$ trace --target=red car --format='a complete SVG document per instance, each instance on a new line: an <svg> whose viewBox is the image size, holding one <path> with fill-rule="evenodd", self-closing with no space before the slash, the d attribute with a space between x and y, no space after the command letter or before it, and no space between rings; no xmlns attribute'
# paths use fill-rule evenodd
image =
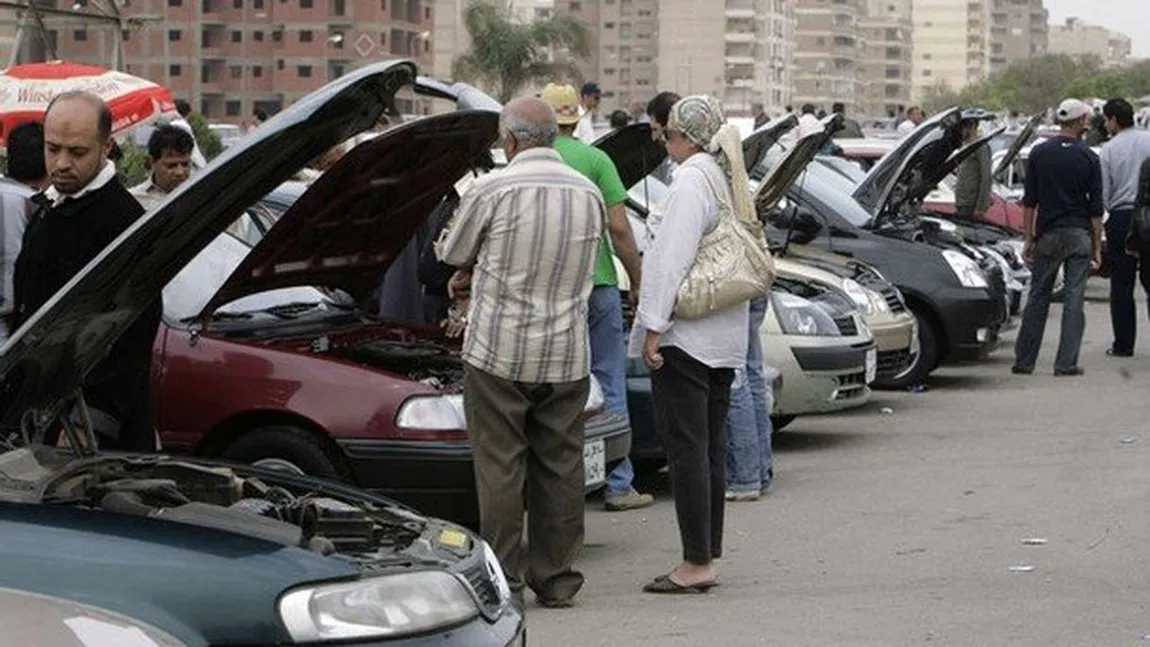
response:
<svg viewBox="0 0 1150 647"><path fill-rule="evenodd" d="M456 341L447 339L437 327L377 319L356 306L367 302L387 268L408 247L413 235L496 139L498 114L489 110L471 110L402 124L357 147L299 196L274 192L247 211L230 230L210 243L164 290L165 320L154 346L153 376L157 425L166 451L184 451L343 480L387 495L430 514L470 524L478 519L470 449L462 405L462 366ZM630 430L627 418L599 413L588 420L585 445L587 488L602 486L609 469L629 452ZM594 383L587 415L602 407L602 393ZM177 207L182 188L160 209ZM302 134L281 132L286 147ZM268 210L284 210L283 216L269 217Z"/></svg>

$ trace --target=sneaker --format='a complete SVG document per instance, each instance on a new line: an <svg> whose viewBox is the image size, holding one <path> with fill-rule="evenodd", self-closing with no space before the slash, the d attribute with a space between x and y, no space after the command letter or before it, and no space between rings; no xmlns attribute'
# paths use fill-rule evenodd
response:
<svg viewBox="0 0 1150 647"><path fill-rule="evenodd" d="M655 499L651 494L642 494L633 489L628 492L620 495L608 495L605 499L605 509L609 511L624 511L644 508L653 504Z"/></svg>
<svg viewBox="0 0 1150 647"><path fill-rule="evenodd" d="M1018 365L1014 365L1011 370L1013 374L1018 375L1031 375L1034 371L1033 367L1022 366Z"/></svg>
<svg viewBox="0 0 1150 647"><path fill-rule="evenodd" d="M726 501L731 502L756 501L760 499L762 495L761 490L752 490L750 491L727 491L725 497Z"/></svg>

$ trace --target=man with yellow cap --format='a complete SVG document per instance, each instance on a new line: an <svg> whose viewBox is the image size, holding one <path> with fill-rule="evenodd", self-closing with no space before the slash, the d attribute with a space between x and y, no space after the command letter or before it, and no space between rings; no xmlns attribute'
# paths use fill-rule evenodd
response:
<svg viewBox="0 0 1150 647"><path fill-rule="evenodd" d="M614 163L606 153L577 139L574 135L581 116L579 94L572 85L548 84L539 97L555 110L560 134L553 146L567 164L598 185L607 206L609 236L603 236L594 271L594 286L588 306L591 370L603 388L607 411L627 416L626 383L626 339L623 323L622 303L613 256L618 256L630 279L630 298L634 303L639 294L641 260L627 216L625 205L627 194ZM655 501L651 495L638 493L633 487L634 471L630 459L626 457L608 476L605 506L608 510L619 511L647 507Z"/></svg>

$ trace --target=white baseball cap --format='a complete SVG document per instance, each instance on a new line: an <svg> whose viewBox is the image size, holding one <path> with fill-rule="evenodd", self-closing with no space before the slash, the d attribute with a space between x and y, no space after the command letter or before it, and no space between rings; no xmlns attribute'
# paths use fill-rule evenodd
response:
<svg viewBox="0 0 1150 647"><path fill-rule="evenodd" d="M1056 121L1060 123L1071 122L1091 114L1092 110L1087 104L1077 99L1070 98L1063 101L1059 104L1056 114Z"/></svg>

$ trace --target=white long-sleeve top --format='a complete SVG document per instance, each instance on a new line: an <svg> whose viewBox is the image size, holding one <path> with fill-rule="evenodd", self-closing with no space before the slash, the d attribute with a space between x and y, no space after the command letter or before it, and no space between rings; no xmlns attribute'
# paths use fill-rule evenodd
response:
<svg viewBox="0 0 1150 647"><path fill-rule="evenodd" d="M676 169L661 223L649 229L653 239L643 258L643 287L629 346L629 356L640 357L647 330L660 333L660 345L676 347L710 368L736 368L745 364L748 344L749 307L747 303L698 319L674 320L673 312L679 288L695 260L702 238L718 224L719 203L704 174L710 172L714 178L724 178L723 172L714 157L705 153L697 153ZM726 190L726 182L716 182L718 190Z"/></svg>

